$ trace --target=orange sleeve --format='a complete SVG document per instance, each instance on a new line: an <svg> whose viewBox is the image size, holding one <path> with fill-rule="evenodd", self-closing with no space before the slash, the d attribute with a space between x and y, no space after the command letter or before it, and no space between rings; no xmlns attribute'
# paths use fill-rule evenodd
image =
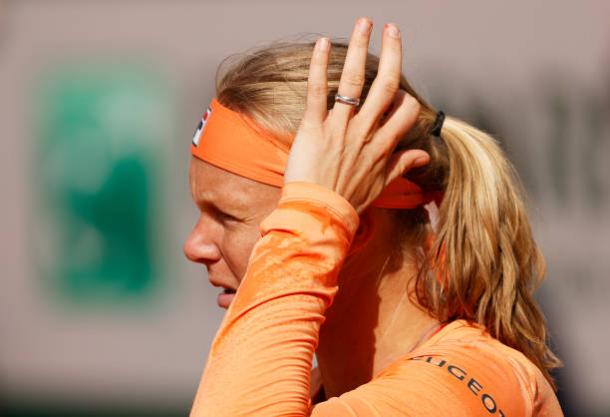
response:
<svg viewBox="0 0 610 417"><path fill-rule="evenodd" d="M309 395L310 375L313 355L318 343L319 329L324 320L324 313L332 302L337 291L337 276L359 223L358 214L348 201L336 193L322 186L301 182L284 185L278 206L260 225L262 237L253 249L246 273L213 341L206 366L193 405L191 416L251 416L310 416L311 401Z"/></svg>

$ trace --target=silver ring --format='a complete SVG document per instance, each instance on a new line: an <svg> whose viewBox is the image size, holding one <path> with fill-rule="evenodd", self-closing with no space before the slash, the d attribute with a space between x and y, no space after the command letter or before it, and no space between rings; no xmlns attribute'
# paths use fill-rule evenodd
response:
<svg viewBox="0 0 610 417"><path fill-rule="evenodd" d="M335 96L335 100L337 103L337 101L345 104L355 106L359 106L360 102L360 98L352 98L344 96L341 95L337 93Z"/></svg>

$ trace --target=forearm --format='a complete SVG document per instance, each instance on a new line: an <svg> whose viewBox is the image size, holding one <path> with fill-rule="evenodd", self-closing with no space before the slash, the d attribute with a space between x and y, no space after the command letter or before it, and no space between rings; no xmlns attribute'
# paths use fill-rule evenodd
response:
<svg viewBox="0 0 610 417"><path fill-rule="evenodd" d="M358 215L348 202L330 190L312 184L292 183L284 187L282 197L275 211L260 224L262 238L254 247L246 274L214 340L192 411L191 416L248 416L309 415L310 407L309 387L312 356L317 346L319 329L324 320L324 313L331 303L337 291L337 276L358 224Z"/></svg>

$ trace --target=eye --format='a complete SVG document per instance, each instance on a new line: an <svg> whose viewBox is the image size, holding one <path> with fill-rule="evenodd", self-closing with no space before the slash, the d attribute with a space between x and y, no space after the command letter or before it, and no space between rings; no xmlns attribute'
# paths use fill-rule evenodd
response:
<svg viewBox="0 0 610 417"><path fill-rule="evenodd" d="M227 213L216 207L213 207L213 214L219 221L224 222L239 222L242 220L238 218L228 213Z"/></svg>
<svg viewBox="0 0 610 417"><path fill-rule="evenodd" d="M243 219L226 211L219 207L215 203L208 201L197 201L196 204L199 209L201 213L206 213L220 223L239 223L244 221Z"/></svg>

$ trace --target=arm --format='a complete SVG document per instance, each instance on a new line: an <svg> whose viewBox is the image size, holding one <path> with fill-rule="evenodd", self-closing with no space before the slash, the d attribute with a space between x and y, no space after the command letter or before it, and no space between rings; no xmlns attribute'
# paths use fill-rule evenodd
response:
<svg viewBox="0 0 610 417"><path fill-rule="evenodd" d="M309 385L312 356L317 346L319 329L324 320L324 312L330 306L337 291L337 276L359 222L357 213L347 200L330 190L314 184L298 182L286 184L277 208L260 224L262 238L254 248L246 274L226 314L214 340L192 410L191 416L277 416L281 415L304 416L310 415Z"/></svg>
<svg viewBox="0 0 610 417"><path fill-rule="evenodd" d="M353 103L338 100L330 113L327 108L328 90L326 74L331 44L324 38L319 40L313 50L308 81L307 105L301 124L292 144L284 176L285 186L278 207L261 224L262 237L253 250L245 276L216 336L193 407L192 416L310 416L311 402L309 392L311 363L325 311L331 304L337 291L337 276L359 222L358 214L377 198L385 187L411 168L428 163L429 154L415 149L394 151L398 143L416 122L421 107L416 99L399 88L402 55L400 33L395 25L385 25L378 73L365 102L356 114ZM368 19L359 19L353 30L338 90L340 96L351 98L360 97L364 85L367 50L372 24ZM339 405L340 409L325 415L352 416L356 415L348 406Z"/></svg>

